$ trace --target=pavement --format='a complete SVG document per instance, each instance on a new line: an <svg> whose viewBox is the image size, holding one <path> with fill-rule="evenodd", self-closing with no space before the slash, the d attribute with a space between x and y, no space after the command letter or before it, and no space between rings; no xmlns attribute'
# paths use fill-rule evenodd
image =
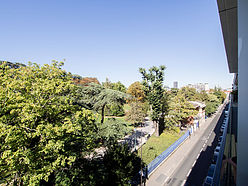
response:
<svg viewBox="0 0 248 186"><path fill-rule="evenodd" d="M145 121L142 127L136 127L132 134L127 136L122 140L120 140L124 143L128 143L128 144L132 151L139 149L149 138L155 131L155 128L152 121L151 122L147 116L145 119Z"/></svg>
<svg viewBox="0 0 248 186"><path fill-rule="evenodd" d="M186 180L182 180L178 181L177 180L177 184L173 184L174 181L176 181L171 179L176 170L180 169L183 162L187 162L189 157L192 156L192 149L194 152L194 147L205 137L204 135L206 131L210 131L210 127L212 132L215 125L217 125L212 122L212 119L217 120L219 116L221 111L221 107L220 106L217 112L217 113L212 116L212 117L208 118L201 124L199 129L190 136L173 154L169 157L151 174L146 182L146 185L149 186L171 185L185 185ZM189 175L191 170L189 170L188 174ZM198 156L196 159L200 156L198 154ZM210 124L214 126L209 127L211 126ZM191 163L190 168L192 165Z"/></svg>

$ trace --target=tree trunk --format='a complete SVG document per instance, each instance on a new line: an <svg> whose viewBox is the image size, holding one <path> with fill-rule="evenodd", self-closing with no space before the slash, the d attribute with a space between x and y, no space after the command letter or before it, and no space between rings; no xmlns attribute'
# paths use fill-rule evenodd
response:
<svg viewBox="0 0 248 186"><path fill-rule="evenodd" d="M155 126L155 136L157 136L158 138L159 134L159 123L155 121L153 121L153 122Z"/></svg>
<svg viewBox="0 0 248 186"><path fill-rule="evenodd" d="M101 123L105 122L104 121L104 113L105 105L103 105L101 115Z"/></svg>

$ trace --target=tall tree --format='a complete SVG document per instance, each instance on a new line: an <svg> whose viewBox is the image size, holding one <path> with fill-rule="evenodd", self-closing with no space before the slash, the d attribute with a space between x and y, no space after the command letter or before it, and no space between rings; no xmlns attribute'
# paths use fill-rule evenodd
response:
<svg viewBox="0 0 248 186"><path fill-rule="evenodd" d="M129 99L129 95L119 91L106 88L100 85L94 84L90 84L92 85L83 88L84 100L85 103L92 104L93 108L94 109L98 111L100 110L101 116L101 123L105 122L104 121L104 119L105 109L106 105L117 104L123 104L125 103L125 99Z"/></svg>
<svg viewBox="0 0 248 186"><path fill-rule="evenodd" d="M184 94L183 93L179 91L177 95L172 97L169 102L169 109L168 114L165 119L166 120L166 124L165 124L167 128L172 128L177 125L186 124L188 118L193 117L197 114L197 112L191 103L187 101Z"/></svg>
<svg viewBox="0 0 248 186"><path fill-rule="evenodd" d="M164 91L163 87L164 75L165 66L156 67L154 66L148 70L148 73L144 68L140 68L139 70L142 75L143 80L142 83L144 87L144 91L147 98L152 108L152 112L151 117L156 126L156 135L159 136L160 132L160 130L164 124L165 107L164 96Z"/></svg>

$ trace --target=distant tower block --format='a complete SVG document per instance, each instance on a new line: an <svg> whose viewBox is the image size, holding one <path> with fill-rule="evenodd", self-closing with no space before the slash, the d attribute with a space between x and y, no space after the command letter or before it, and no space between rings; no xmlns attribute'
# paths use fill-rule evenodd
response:
<svg viewBox="0 0 248 186"><path fill-rule="evenodd" d="M206 83L204 84L205 88L204 87L205 91L209 91L210 90L209 87L208 83Z"/></svg>
<svg viewBox="0 0 248 186"><path fill-rule="evenodd" d="M178 88L178 82L176 81L174 82L173 83L173 88Z"/></svg>

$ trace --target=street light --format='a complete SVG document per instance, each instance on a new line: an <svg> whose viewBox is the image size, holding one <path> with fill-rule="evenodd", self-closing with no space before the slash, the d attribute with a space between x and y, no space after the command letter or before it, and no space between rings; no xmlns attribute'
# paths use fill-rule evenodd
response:
<svg viewBox="0 0 248 186"><path fill-rule="evenodd" d="M135 135L134 133L135 137L135 152L136 150L136 139L137 141L136 136L136 128L134 128Z"/></svg>

